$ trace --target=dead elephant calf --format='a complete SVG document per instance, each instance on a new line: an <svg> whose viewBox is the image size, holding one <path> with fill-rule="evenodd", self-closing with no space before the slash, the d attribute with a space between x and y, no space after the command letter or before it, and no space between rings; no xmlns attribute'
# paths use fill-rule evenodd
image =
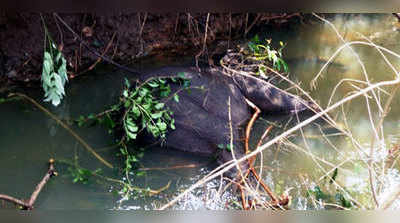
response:
<svg viewBox="0 0 400 223"><path fill-rule="evenodd" d="M178 91L183 87L175 83L170 84L172 92L178 92L180 99L178 103L173 100L166 100L165 103L173 112L176 129L168 132L166 137L165 146L179 150L196 154L203 156L216 157L219 164L224 163L233 159L232 153L236 158L240 158L244 156L243 128L252 116L252 112L245 99L247 99L254 103L262 112L270 114L283 114L294 113L306 110L310 107L309 103L296 96L287 93L267 82L254 77L240 75L228 76L217 70L209 70L199 73L196 69L177 67L168 67L157 70L148 72L141 78L144 80L153 77L177 76L177 74L183 72L186 78L191 79L191 91ZM229 122L229 106L231 111L231 129ZM147 135L147 141L155 140ZM230 147L231 137L233 142L233 148ZM243 163L242 168L247 168L247 164ZM233 169L231 174L236 173Z"/></svg>

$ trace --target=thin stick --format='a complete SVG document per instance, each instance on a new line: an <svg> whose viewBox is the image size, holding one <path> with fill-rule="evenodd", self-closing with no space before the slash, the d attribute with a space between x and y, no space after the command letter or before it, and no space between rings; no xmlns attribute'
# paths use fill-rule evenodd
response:
<svg viewBox="0 0 400 223"><path fill-rule="evenodd" d="M85 46L89 51L98 57L102 58L105 61L121 69L133 74L138 75L139 75L139 72L135 70L117 63L111 59L98 53L98 52L91 47L84 41L82 39L64 20L56 13L54 13L55 17L59 19L62 24L79 40L81 44Z"/></svg>
<svg viewBox="0 0 400 223"><path fill-rule="evenodd" d="M146 11L143 19L143 22L140 27L139 36L140 40L142 38L142 34L144 27L144 26L146 22L148 13ZM139 15L139 20L140 18L140 13Z"/></svg>
<svg viewBox="0 0 400 223"><path fill-rule="evenodd" d="M106 53L107 53L113 42L116 35L116 32L114 32L112 36L105 49L101 55L104 57ZM101 63L102 58L100 57L99 57L94 64L93 64L89 67L87 71L89 71L93 69L100 61Z"/></svg>
<svg viewBox="0 0 400 223"><path fill-rule="evenodd" d="M99 154L95 152L93 148L92 148L79 136L67 125L45 108L39 104L33 99L26 95L19 93L11 93L7 96L10 98L11 97L17 97L15 96L21 97L27 100L33 104L49 116L65 129L74 137L91 153L101 162L105 165L110 168L113 168L112 164L111 164L102 158Z"/></svg>
<svg viewBox="0 0 400 223"><path fill-rule="evenodd" d="M207 16L205 31L204 37L202 50L195 56L196 60L196 66L200 72L200 69L198 65L198 58L205 52L206 44L208 29L209 21L210 13L208 13Z"/></svg>

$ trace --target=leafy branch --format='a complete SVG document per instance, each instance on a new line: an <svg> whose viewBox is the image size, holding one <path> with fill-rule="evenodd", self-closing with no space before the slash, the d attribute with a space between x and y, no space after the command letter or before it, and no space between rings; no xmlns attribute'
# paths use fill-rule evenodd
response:
<svg viewBox="0 0 400 223"><path fill-rule="evenodd" d="M44 53L42 75L41 79L42 81L42 86L45 93L45 97L44 101L51 101L54 106L58 106L62 99L65 94L65 90L64 88L65 84L68 80L66 66L66 61L60 50L56 46L56 45L51 37L44 20L42 16L41 17L45 33L44 44Z"/></svg>
<svg viewBox="0 0 400 223"><path fill-rule="evenodd" d="M281 40L280 43L280 48L276 50L271 48L270 43L271 45L271 40L267 39L263 41L262 42L259 38L257 34L248 44L249 50L250 48L252 58L258 61L272 62L273 68L280 72L282 68L285 73L288 72L288 66L284 60L282 58L282 51L285 46ZM266 66L263 64L259 64L259 73L264 74L265 74L266 70Z"/></svg>
<svg viewBox="0 0 400 223"><path fill-rule="evenodd" d="M175 130L175 121L172 117L173 113L169 108L167 108L162 100L168 98L171 94L171 88L167 80L177 83L181 83L184 89L188 89L190 85L190 80L185 78L183 73L179 73L177 77L172 77L152 78L139 85L134 89L130 89L130 85L128 81L126 81L126 88L123 92L121 101L125 109L125 112L123 116L123 125L128 141L131 139L136 139L138 133L145 129L156 138L165 139L168 129ZM178 92L174 92L172 97L177 102L179 102L179 97Z"/></svg>

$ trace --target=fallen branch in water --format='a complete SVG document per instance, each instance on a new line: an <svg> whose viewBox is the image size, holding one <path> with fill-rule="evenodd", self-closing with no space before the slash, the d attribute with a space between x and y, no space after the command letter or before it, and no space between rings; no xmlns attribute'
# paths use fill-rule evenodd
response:
<svg viewBox="0 0 400 223"><path fill-rule="evenodd" d="M28 201L24 201L7 195L1 194L0 195L0 200L4 200L15 204L21 206L21 209L27 210L31 210L34 208L34 204L40 192L52 176L57 176L57 172L55 172L54 163L54 159L50 159L49 162L49 168L47 172L35 189L31 195L30 199Z"/></svg>
<svg viewBox="0 0 400 223"><path fill-rule="evenodd" d="M171 181L170 181L164 186L156 190L148 188L143 188L137 187L131 184L118 179L108 177L100 174L95 171L88 170L86 169L90 174L92 176L103 180L106 181L119 184L124 187L126 187L129 192L133 192L133 191L141 193L146 192L148 192L150 196L159 194L163 191L167 190L170 187ZM84 169L76 163L73 163L66 160L59 160L56 162L68 165L78 169Z"/></svg>
<svg viewBox="0 0 400 223"><path fill-rule="evenodd" d="M74 137L91 153L101 162L105 165L110 168L113 168L112 164L111 164L102 158L99 154L95 152L93 148L92 148L78 135L67 125L45 108L38 103L33 99L26 95L19 93L9 93L8 98L16 97L20 97L26 99L52 118L53 119L60 125L65 129Z"/></svg>

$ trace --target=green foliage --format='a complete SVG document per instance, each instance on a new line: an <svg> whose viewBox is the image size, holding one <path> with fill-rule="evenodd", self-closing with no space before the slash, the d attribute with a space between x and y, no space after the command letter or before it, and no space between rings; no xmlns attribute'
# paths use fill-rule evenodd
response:
<svg viewBox="0 0 400 223"><path fill-rule="evenodd" d="M43 20L42 19L45 32L44 51L43 63L42 76L41 78L42 82L42 86L45 93L45 97L44 101L51 101L54 106L57 106L61 101L65 93L64 87L66 82L68 81L66 65L66 61L60 50L56 46L49 33Z"/></svg>
<svg viewBox="0 0 400 223"><path fill-rule="evenodd" d="M134 89L130 89L129 83L126 83L126 88L123 92L122 103L126 111L123 118L123 126L128 140L132 139L136 139L138 133L145 129L156 138L165 139L168 129L175 130L175 120L172 118L173 112L165 106L165 103L161 101L171 96L171 88L167 81L170 80L173 82L180 82L186 90L190 85L190 80L184 78L184 73L179 73L178 77L158 78L151 79L145 82ZM177 102L179 102L179 96L177 91L171 97Z"/></svg>
<svg viewBox="0 0 400 223"><path fill-rule="evenodd" d="M97 174L99 174L101 173L101 169L98 169L94 171L91 171L87 169L81 167L73 166L75 167L70 166L68 169L73 178L73 183L79 183L88 184L91 177Z"/></svg>
<svg viewBox="0 0 400 223"><path fill-rule="evenodd" d="M308 195L310 196L314 196L315 199L322 202L327 203L335 204L344 208L349 208L353 207L353 204L345 193L345 191L340 190L336 190L335 194L323 191L319 186L314 186L314 188L313 189L308 191ZM335 182L338 175L338 169L336 168L331 176L329 181L329 185L331 185Z"/></svg>
<svg viewBox="0 0 400 223"><path fill-rule="evenodd" d="M80 115L78 119L74 120L78 125L80 127L85 126L83 125L90 126L100 124L106 127L107 128L109 133L111 134L117 125L115 121L111 116L110 113L116 111L114 110L108 110L108 111L97 115L93 114L90 114L87 116Z"/></svg>
<svg viewBox="0 0 400 223"><path fill-rule="evenodd" d="M92 180L96 179L95 183L96 182L107 182L115 184L120 185L119 187L114 187L116 196L121 195L125 198L129 199L132 195L136 198L139 196L146 196L151 195L151 188L142 188L136 187L128 180L124 181L117 179L104 176L101 169L97 169L93 171L82 167L77 164L77 157L75 157L75 162L70 162L66 160L57 160L57 162L69 165L68 166L68 170L73 178L73 183L77 183L88 184L92 182ZM141 171L136 174L136 176L143 176L145 172Z"/></svg>
<svg viewBox="0 0 400 223"><path fill-rule="evenodd" d="M118 155L123 157L124 163L122 170L125 176L123 181L111 179L82 168L70 169L75 182L87 183L91 176L99 177L111 181L119 183L122 187L118 193L123 195L124 197L129 198L133 195L144 195L150 192L149 188L146 189L134 187L130 179L133 173L135 177L142 177L147 173L143 171L133 171L139 164L139 160L144 156L144 148L138 148L128 151L128 143L133 141L141 131L145 130L151 134L156 138L165 139L168 129L175 129L175 121L173 118L173 112L164 104L168 100L173 100L178 103L179 99L178 93L182 90L189 90L191 83L190 79L185 78L184 73L179 73L175 77L165 77L151 78L133 88L128 80L125 79L125 88L122 93L119 103L111 106L111 108L98 114L90 114L86 116L81 116L74 121L80 126L86 125L101 124L107 127L110 133L116 130L122 129L123 133L122 139L115 145L120 147ZM176 92L172 92L170 82L179 84L183 87Z"/></svg>
<svg viewBox="0 0 400 223"><path fill-rule="evenodd" d="M338 191L338 189L334 195L333 195L329 193L322 190L319 186L315 186L313 189L308 191L308 195L310 196L314 196L315 199L319 201L321 201L325 203L335 204L344 208L349 208L353 207L353 204L342 191Z"/></svg>
<svg viewBox="0 0 400 223"><path fill-rule="evenodd" d="M218 144L217 147L222 150L224 150L231 151L232 149L230 144L225 144L227 145L222 144Z"/></svg>
<svg viewBox="0 0 400 223"><path fill-rule="evenodd" d="M251 56L256 60L258 61L271 62L273 66L274 69L278 71L288 72L288 66L284 60L282 58L282 51L285 45L284 45L282 41L280 41L280 48L276 50L271 48L271 40L265 39L267 40L261 41L258 36L257 34L248 44L248 46L251 52ZM265 74L266 70L266 65L264 64L259 64L259 73L261 74Z"/></svg>
<svg viewBox="0 0 400 223"><path fill-rule="evenodd" d="M335 169L331 178L329 182L331 184L335 181L338 174L338 168L335 168Z"/></svg>

